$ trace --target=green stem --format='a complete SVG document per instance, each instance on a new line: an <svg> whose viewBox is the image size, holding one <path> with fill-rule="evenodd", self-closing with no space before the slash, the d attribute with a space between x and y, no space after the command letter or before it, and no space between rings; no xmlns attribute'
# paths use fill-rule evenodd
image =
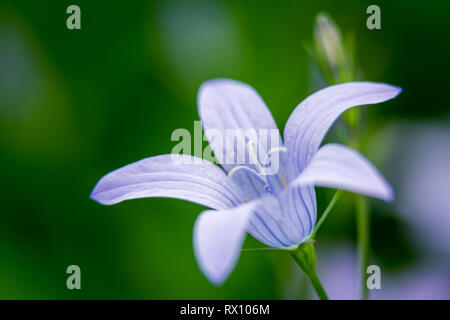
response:
<svg viewBox="0 0 450 320"><path fill-rule="evenodd" d="M370 220L368 204L366 199L362 195L357 195L355 199L356 222L357 234L358 257L360 268L360 294L362 300L367 300L369 297L369 293L366 282L366 272L370 262ZM350 141L350 143L355 149L359 150L358 136L356 127L353 127L352 134Z"/></svg>
<svg viewBox="0 0 450 320"><path fill-rule="evenodd" d="M308 238L313 239L315 236L320 227L323 223L327 217L329 213L330 213L334 206L341 196L343 191L341 190L337 190L333 196L330 202L321 216L315 227Z"/></svg>
<svg viewBox="0 0 450 320"><path fill-rule="evenodd" d="M366 270L369 265L370 261L370 249L369 236L370 232L369 225L370 222L368 206L366 199L362 196L357 196L356 201L356 209L357 231L358 252L359 256L360 266L360 280L361 299L366 300L368 299L369 292L366 283Z"/></svg>
<svg viewBox="0 0 450 320"><path fill-rule="evenodd" d="M308 276L317 294L321 300L327 300L329 299L315 271L314 273L310 274L308 274Z"/></svg>
<svg viewBox="0 0 450 320"><path fill-rule="evenodd" d="M315 250L313 241L307 241L301 244L298 248L291 251L292 256L301 269L309 278L317 294L321 300L328 300L328 297L319 279L315 270Z"/></svg>

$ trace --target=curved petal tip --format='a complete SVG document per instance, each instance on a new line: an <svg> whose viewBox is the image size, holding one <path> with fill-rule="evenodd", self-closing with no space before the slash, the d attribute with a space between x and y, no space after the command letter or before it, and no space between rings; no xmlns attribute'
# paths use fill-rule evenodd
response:
<svg viewBox="0 0 450 320"><path fill-rule="evenodd" d="M216 211L207 210L201 213L196 220L194 227L194 252L201 270L205 275L213 284L218 285L222 284L232 271L238 259L242 245L245 239L247 223L251 213L251 205L244 204L235 208Z"/></svg>

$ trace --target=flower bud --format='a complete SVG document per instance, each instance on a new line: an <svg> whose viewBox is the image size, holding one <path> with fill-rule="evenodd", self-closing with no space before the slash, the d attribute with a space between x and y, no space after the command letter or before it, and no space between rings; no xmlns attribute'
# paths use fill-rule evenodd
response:
<svg viewBox="0 0 450 320"><path fill-rule="evenodd" d="M315 24L314 33L315 41L316 45L316 49L321 56L325 59L328 64L332 69L336 69L343 54L342 39L340 30L329 16L323 13L322 13L317 16Z"/></svg>

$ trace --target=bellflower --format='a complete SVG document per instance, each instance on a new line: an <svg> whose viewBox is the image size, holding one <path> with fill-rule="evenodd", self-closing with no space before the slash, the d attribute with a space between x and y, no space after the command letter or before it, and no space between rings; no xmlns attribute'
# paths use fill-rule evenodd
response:
<svg viewBox="0 0 450 320"><path fill-rule="evenodd" d="M327 87L311 95L296 107L285 126L283 144L280 134L275 138L278 148L270 149L256 137L256 141L248 141L248 147L241 151L231 144L223 144L208 136L209 128L224 132L229 129L278 129L264 102L252 87L234 80L218 79L205 82L201 87L198 94L199 113L208 139L218 161L223 169L211 162L186 155L178 155L183 161L175 161L171 154L161 155L144 159L109 173L100 180L90 196L102 204L111 205L125 200L146 197L166 197L182 199L203 205L212 209L204 211L197 217L193 232L194 252L201 269L211 282L219 284L226 280L236 263L247 232L267 246L289 249L295 248L307 239L316 224L316 199L314 186L334 187L390 201L394 196L391 187L374 167L360 153L346 146L335 144L320 145L331 124L346 110L355 106L379 103L394 98L402 89L385 84L364 82L351 82ZM276 153L280 158L279 170L269 173L264 170L265 160L251 149L256 143L266 158ZM227 164L223 149L232 147L237 156L247 159L249 155L256 162L240 165Z"/></svg>

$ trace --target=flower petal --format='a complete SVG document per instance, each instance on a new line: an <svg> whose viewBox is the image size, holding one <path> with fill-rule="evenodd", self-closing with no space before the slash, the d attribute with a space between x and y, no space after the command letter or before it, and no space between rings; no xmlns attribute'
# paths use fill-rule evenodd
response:
<svg viewBox="0 0 450 320"><path fill-rule="evenodd" d="M238 81L227 79L215 79L203 83L199 90L198 97L198 102L199 112L207 137L213 148L216 157L221 164L226 164L226 153L231 151L225 149L224 141L217 141L208 135L208 130L219 130L222 132L224 139L229 139L226 134L226 130L233 129L240 129L244 130L253 129L257 130L264 129L268 131L273 130L278 130L277 126L269 110L257 92L250 86L244 83ZM264 149L268 147L265 139L258 139ZM238 160L245 160L243 153L236 154ZM281 137L278 133L277 138L279 143L275 146L281 146ZM260 137L258 131L256 136ZM239 152L242 150L234 150Z"/></svg>
<svg viewBox="0 0 450 320"><path fill-rule="evenodd" d="M350 82L327 87L311 95L298 105L289 118L284 131L284 137L286 146L297 165L297 169L301 172L307 165L318 149L325 135L335 120L346 110L352 107L363 105L379 103L394 98L401 92L400 88L382 83L362 82Z"/></svg>
<svg viewBox="0 0 450 320"><path fill-rule="evenodd" d="M362 155L355 150L345 146L337 144L328 144L324 146L315 154L310 163L299 176L294 180L293 185L304 185L313 184L317 186L329 187L341 189L374 197L389 201L393 200L393 191L390 185L370 162Z"/></svg>
<svg viewBox="0 0 450 320"><path fill-rule="evenodd" d="M218 285L224 282L234 267L238 259L246 234L246 227L252 211L253 203L248 203L235 208L216 211L208 210L201 213L196 220L194 227L194 236L193 240L194 246L194 250L199 266L202 271L211 282Z"/></svg>
<svg viewBox="0 0 450 320"><path fill-rule="evenodd" d="M300 244L311 232L314 228L316 217L316 199L313 187L308 187L290 186L275 196L268 196L256 201L254 212L250 219L247 230L252 236L269 246L281 248L286 248Z"/></svg>
<svg viewBox="0 0 450 320"><path fill-rule="evenodd" d="M248 144L250 140L254 142L254 150L259 162L262 163L264 157L270 149L282 146L281 137L273 117L263 101L255 90L248 85L238 81L227 79L215 79L203 83L198 94L198 100L199 114L202 121L206 136L218 161L228 173L237 165L245 165L255 168L251 165ZM236 182L249 192L248 197L252 199L264 194L264 188L253 174L246 172L235 176Z"/></svg>
<svg viewBox="0 0 450 320"><path fill-rule="evenodd" d="M106 175L99 181L91 194L91 198L103 204L109 205L130 199L149 197L167 197L181 199L197 203L215 209L223 209L233 207L241 203L243 199L241 198L242 192L238 186L232 182L220 168L212 163L202 159L185 155L172 155L168 154L147 158L118 169Z"/></svg>

